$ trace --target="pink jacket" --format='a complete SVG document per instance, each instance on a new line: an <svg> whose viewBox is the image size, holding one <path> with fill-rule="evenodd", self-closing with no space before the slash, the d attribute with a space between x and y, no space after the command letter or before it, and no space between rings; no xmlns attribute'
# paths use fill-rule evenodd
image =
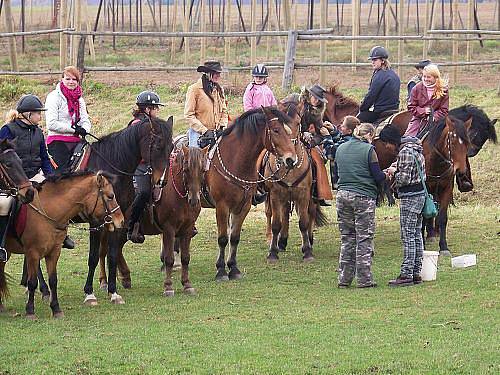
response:
<svg viewBox="0 0 500 375"><path fill-rule="evenodd" d="M263 106L265 107L270 106L277 105L277 102L270 88L266 84L258 85L251 83L247 86L243 98L244 111L246 111L257 108Z"/></svg>

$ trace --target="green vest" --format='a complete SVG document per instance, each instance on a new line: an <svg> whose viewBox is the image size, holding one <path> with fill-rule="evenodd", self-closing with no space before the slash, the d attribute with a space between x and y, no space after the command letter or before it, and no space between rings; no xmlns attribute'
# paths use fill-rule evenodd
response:
<svg viewBox="0 0 500 375"><path fill-rule="evenodd" d="M338 183L338 190L344 190L356 192L370 197L376 200L378 193L377 184L369 168L369 161L370 151L374 147L370 144L354 138L338 147L336 154L336 160L339 178Z"/></svg>

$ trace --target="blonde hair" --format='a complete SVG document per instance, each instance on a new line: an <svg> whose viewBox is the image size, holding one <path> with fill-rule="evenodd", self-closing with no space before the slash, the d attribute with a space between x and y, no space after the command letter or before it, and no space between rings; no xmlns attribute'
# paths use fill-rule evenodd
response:
<svg viewBox="0 0 500 375"><path fill-rule="evenodd" d="M17 119L23 118L21 114L16 110L15 109L11 109L6 113L5 118L6 123L9 123Z"/></svg>
<svg viewBox="0 0 500 375"><path fill-rule="evenodd" d="M422 73L426 73L432 76L436 79L436 83L435 90L433 96L434 98L439 99L443 97L447 91L448 85L448 80L442 78L438 67L436 64L430 64L426 66L425 66Z"/></svg>
<svg viewBox="0 0 500 375"><path fill-rule="evenodd" d="M374 134L375 130L374 126L372 124L368 123L361 123L360 125L356 127L353 133L353 136L363 141L370 141Z"/></svg>
<svg viewBox="0 0 500 375"><path fill-rule="evenodd" d="M343 121L343 125L345 126L352 131L354 131L356 127L360 125L360 122L358 118L354 116L346 116Z"/></svg>

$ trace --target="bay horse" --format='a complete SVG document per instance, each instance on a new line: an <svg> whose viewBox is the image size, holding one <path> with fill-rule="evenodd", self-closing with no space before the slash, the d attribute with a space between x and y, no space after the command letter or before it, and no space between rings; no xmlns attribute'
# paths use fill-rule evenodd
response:
<svg viewBox="0 0 500 375"><path fill-rule="evenodd" d="M338 127L342 124L344 117L349 115L352 116L356 116L359 111L359 105L356 100L348 96L345 96L338 88L339 84L335 83L326 89L324 95L328 102L326 105L324 119L328 121Z"/></svg>
<svg viewBox="0 0 500 375"><path fill-rule="evenodd" d="M270 241L269 253L266 260L270 263L276 263L279 259L278 252L286 250L288 240L289 220L293 204L299 217L299 227L302 238L302 249L304 263L314 261L313 250L313 234L314 224L320 226L326 223L326 219L319 205L312 200L312 186L313 182L312 163L310 152L301 136L301 117L297 111L296 103L290 101L279 103L279 108L286 111L287 115L293 120L288 123L292 131L292 138L297 156L297 164L293 169L288 170L278 163L276 156L266 152L264 159L264 177L268 179L266 183L266 188L268 195L266 202L267 237Z"/></svg>
<svg viewBox="0 0 500 375"><path fill-rule="evenodd" d="M447 209L453 198L454 179L456 174L462 174L466 173L467 163L467 155L469 144L468 131L472 122L472 117L465 122L451 116L447 116L434 126L423 140L423 149L426 165L426 182L429 192L439 204L439 213L435 220L434 227L431 222L426 223L427 233L427 237L430 238L440 235L439 247L441 255L450 255L446 237L446 230L448 218Z"/></svg>
<svg viewBox="0 0 500 375"><path fill-rule="evenodd" d="M216 281L222 281L239 279L243 276L237 266L237 249L240 239L242 225L251 207L251 199L256 191L257 184L266 180L259 178L257 164L259 156L264 149L277 156L278 160L289 168L293 168L297 160L295 148L290 137L291 131L287 124L292 120L288 116L274 107L266 107L247 111L234 120L233 124L224 130L222 135L215 147L214 155L206 175L206 183L212 199L215 203L218 237L219 254L216 263ZM225 250L228 243L230 244L230 252L226 264L225 256ZM227 265L229 273L225 270Z"/></svg>
<svg viewBox="0 0 500 375"><path fill-rule="evenodd" d="M70 219L81 214L92 224L105 227L108 232L123 226L124 218L115 197L112 184L110 183L111 177L101 172L95 173L85 171L80 173L70 174L62 174L50 176L40 185L40 191L35 193L34 201L26 206L26 228L18 239L8 232L6 246L8 253L24 254L27 261L28 287L28 300L26 306L26 317L30 319L36 319L34 301L34 295L38 282L37 278L40 259L45 258L49 280L50 292L50 305L54 319L64 316L59 304L57 292L58 279L57 274L57 265L61 250L62 243L66 235ZM0 298L5 296L7 292L7 285L0 284ZM5 263L0 263L0 280L4 280L4 269Z"/></svg>

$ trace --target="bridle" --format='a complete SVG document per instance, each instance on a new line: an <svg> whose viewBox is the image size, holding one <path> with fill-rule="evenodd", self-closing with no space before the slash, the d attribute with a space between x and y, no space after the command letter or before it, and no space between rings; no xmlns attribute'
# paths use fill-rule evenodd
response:
<svg viewBox="0 0 500 375"><path fill-rule="evenodd" d="M117 202L116 207L112 208L108 205L108 201L106 199L105 194L100 183L97 181L98 187L98 193L96 197L96 201L93 208L92 212L90 213L90 217L93 217L95 211L100 197L106 214L103 218L103 223L92 229L98 229L113 223L112 215L121 208ZM109 199L112 200L114 199Z"/></svg>
<svg viewBox="0 0 500 375"><path fill-rule="evenodd" d="M20 190L27 188L32 187L32 181L28 180L19 185L15 183L8 173L4 165L0 162L0 178L6 187L6 189L1 189L0 192L16 197L20 195ZM2 152L3 155L7 154L10 152L16 152L12 149L8 149Z"/></svg>
<svg viewBox="0 0 500 375"><path fill-rule="evenodd" d="M437 180L446 178L454 174L454 165L455 163L453 157L453 153L451 137L458 137L455 131L448 131L446 138L447 151L447 155L443 154L436 146L432 146L432 150L448 165L445 171L439 175L427 175L428 178Z"/></svg>
<svg viewBox="0 0 500 375"><path fill-rule="evenodd" d="M182 173L182 182L183 188L185 192L184 194L181 193L175 182L175 178L173 172L173 165L176 158L177 154L172 154L170 157L170 163L169 171L174 189L180 198L183 199L187 197L188 195L188 190L185 183L186 179L186 173L183 164L181 169L176 173L178 174ZM184 164L184 158L185 156L183 150L179 151L182 152L182 158Z"/></svg>

